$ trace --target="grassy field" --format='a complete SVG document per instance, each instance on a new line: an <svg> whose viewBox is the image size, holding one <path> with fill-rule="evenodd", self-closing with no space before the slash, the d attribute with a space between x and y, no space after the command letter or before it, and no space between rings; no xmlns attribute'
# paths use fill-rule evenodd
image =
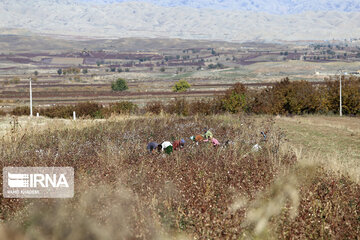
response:
<svg viewBox="0 0 360 240"><path fill-rule="evenodd" d="M322 116L309 116L303 117L297 116L290 118L282 117L276 119L276 125L285 130L286 131L289 142L298 154L302 155L301 159L305 161L311 161L318 162L336 171L344 172L351 175L355 181L360 182L360 124L360 118L339 117L335 116L330 117Z"/></svg>
<svg viewBox="0 0 360 240"><path fill-rule="evenodd" d="M253 117L238 115L228 115L183 117L166 115L149 116L114 116L106 120L53 120L22 117L17 120L21 126L11 131L10 118L2 118L0 125L2 141L0 147L0 166L72 166L75 170L75 195L73 199L64 200L0 199L1 210L0 238L5 239L308 239L356 239L360 233L360 186L355 174L358 167L359 119L315 116L287 118L276 118L269 116ZM150 141L174 140L184 138L188 141L184 150L168 155L146 153L146 144ZM203 127L209 127L221 144L230 139L230 144L215 148L205 143L198 145L190 142L189 137L202 132ZM267 142L262 141L261 131L266 131L268 135ZM257 152L251 149L258 142L262 148ZM339 158L338 154L346 154L345 158ZM350 145L344 152L343 145Z"/></svg>

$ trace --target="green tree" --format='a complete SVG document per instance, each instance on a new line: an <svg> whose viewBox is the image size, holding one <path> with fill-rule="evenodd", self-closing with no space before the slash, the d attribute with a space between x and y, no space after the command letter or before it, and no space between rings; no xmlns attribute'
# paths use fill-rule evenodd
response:
<svg viewBox="0 0 360 240"><path fill-rule="evenodd" d="M61 75L62 73L62 69L61 68L57 70L58 75Z"/></svg>
<svg viewBox="0 0 360 240"><path fill-rule="evenodd" d="M38 74L38 71L34 71L34 75L37 76L38 76L39 72Z"/></svg>
<svg viewBox="0 0 360 240"><path fill-rule="evenodd" d="M88 72L88 68L87 70L86 68L82 70L83 75L84 74L87 74Z"/></svg>
<svg viewBox="0 0 360 240"><path fill-rule="evenodd" d="M238 113L236 112L246 111L248 106L248 102L246 94L247 91L244 85L240 83L236 83L232 88L227 91L221 102L222 102L223 108L224 110L233 113Z"/></svg>
<svg viewBox="0 0 360 240"><path fill-rule="evenodd" d="M172 88L174 92L184 92L188 90L186 89L188 89L192 86L185 80L179 80Z"/></svg>
<svg viewBox="0 0 360 240"><path fill-rule="evenodd" d="M119 78L114 82L113 82L111 87L113 91L123 91L128 89L128 86L125 80L126 79Z"/></svg>

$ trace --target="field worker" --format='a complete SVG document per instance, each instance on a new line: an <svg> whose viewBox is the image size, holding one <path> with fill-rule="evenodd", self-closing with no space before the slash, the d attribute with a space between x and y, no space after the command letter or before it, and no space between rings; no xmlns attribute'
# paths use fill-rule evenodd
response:
<svg viewBox="0 0 360 240"><path fill-rule="evenodd" d="M203 136L201 135L197 135L195 136L191 136L190 139L194 141L194 143L195 141L197 145L204 140Z"/></svg>
<svg viewBox="0 0 360 240"><path fill-rule="evenodd" d="M204 140L203 137L204 136L198 135L194 136L192 136L189 138L197 144L195 145L197 145Z"/></svg>
<svg viewBox="0 0 360 240"><path fill-rule="evenodd" d="M186 141L183 139L181 139L180 142L180 147L183 148L184 148Z"/></svg>
<svg viewBox="0 0 360 240"><path fill-rule="evenodd" d="M262 131L261 133L263 137L263 141L266 141L267 140L267 136L265 132Z"/></svg>
<svg viewBox="0 0 360 240"><path fill-rule="evenodd" d="M155 150L158 146L159 145L155 142L150 142L147 146L147 150L150 152L148 153L152 153L154 149Z"/></svg>
<svg viewBox="0 0 360 240"><path fill-rule="evenodd" d="M162 145L160 143L157 148L158 149L158 153L161 153L163 149L162 150Z"/></svg>
<svg viewBox="0 0 360 240"><path fill-rule="evenodd" d="M209 139L213 137L213 135L210 130L209 130L206 128L204 128L205 134L204 132L204 137L205 139Z"/></svg>
<svg viewBox="0 0 360 240"><path fill-rule="evenodd" d="M173 145L168 141L166 141L161 144L162 148L162 152L163 151L167 154L171 154L173 151Z"/></svg>
<svg viewBox="0 0 360 240"><path fill-rule="evenodd" d="M198 144L199 143L203 141L204 140L203 136L199 135L196 135L195 140Z"/></svg>
<svg viewBox="0 0 360 240"><path fill-rule="evenodd" d="M215 147L220 145L219 141L216 139L212 137L209 139L204 140L204 142L209 142L210 141L213 145Z"/></svg>
<svg viewBox="0 0 360 240"><path fill-rule="evenodd" d="M185 140L183 139L179 140L177 140L173 142L173 150L180 150L184 147L185 143Z"/></svg>

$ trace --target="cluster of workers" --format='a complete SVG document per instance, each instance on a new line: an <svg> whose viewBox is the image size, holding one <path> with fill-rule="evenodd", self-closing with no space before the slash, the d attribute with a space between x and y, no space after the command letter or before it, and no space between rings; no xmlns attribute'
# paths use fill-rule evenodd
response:
<svg viewBox="0 0 360 240"><path fill-rule="evenodd" d="M168 141L165 141L160 144L159 144L155 142L150 142L147 146L147 150L151 153L157 150L159 152L165 152L166 154L170 154L174 151L183 149L184 148L186 141L183 139L179 139L181 140L176 140L172 143ZM213 135L210 130L209 131L206 127L204 130L204 134L202 136L201 134L194 136L192 136L189 138L197 144L201 143L202 142L207 142L211 143L214 147L216 147L220 145L219 141L213 137Z"/></svg>

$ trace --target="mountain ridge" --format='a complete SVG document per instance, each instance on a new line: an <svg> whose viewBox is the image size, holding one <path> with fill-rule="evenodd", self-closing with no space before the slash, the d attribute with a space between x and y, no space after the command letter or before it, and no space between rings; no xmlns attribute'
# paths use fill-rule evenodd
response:
<svg viewBox="0 0 360 240"><path fill-rule="evenodd" d="M350 38L357 38L356 34L360 35L360 12L306 12L289 15L276 15L268 13L207 9L197 9L186 6L164 7L149 3L137 2L127 2L107 4L99 4L92 2L83 3L66 0L33 0L30 5L27 0L0 0L0 28L20 28L39 33L119 38L134 37L199 39L232 41L236 42L255 41L269 41L282 40L286 41L303 40L326 40Z"/></svg>

